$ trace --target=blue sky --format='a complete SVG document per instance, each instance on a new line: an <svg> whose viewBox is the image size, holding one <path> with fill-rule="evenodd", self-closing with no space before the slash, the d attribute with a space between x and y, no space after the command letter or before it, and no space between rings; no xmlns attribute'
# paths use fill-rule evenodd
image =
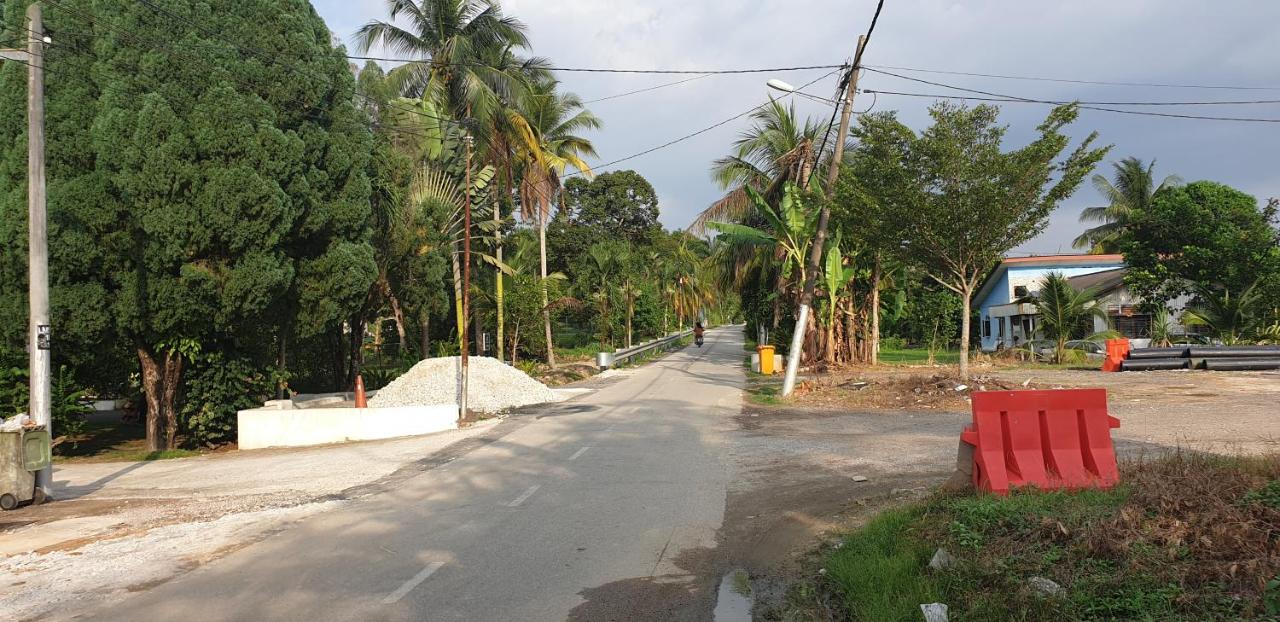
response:
<svg viewBox="0 0 1280 622"><path fill-rule="evenodd" d="M1105 81L1277 87L1273 91L1104 86L896 72L959 86L1038 99L1117 101L1182 101L1280 99L1280 41L1273 29L1280 20L1280 2L1257 0L1207 3L1195 0L1075 0L1066 3L1037 0L889 0L863 62L869 65ZM865 31L875 4L873 0L818 1L702 0L590 0L576 3L541 0L507 0L503 10L527 23L535 52L562 66L689 69L799 66L840 63L850 57L857 35ZM1262 199L1280 194L1280 124L1166 119L1085 110L1070 132L1079 139L1095 129L1102 143L1116 145L1099 172L1110 173L1110 162L1128 156L1157 160L1157 175L1176 173L1188 181L1211 178L1237 187ZM652 147L743 112L769 97L764 82L773 76L798 85L823 75L824 71L709 76L683 84L590 105L606 125L592 137L604 162ZM660 197L663 224L681 228L722 192L709 177L708 168L747 124L746 118L619 166L637 170L652 182ZM1070 252L1070 240L1083 229L1076 219L1081 208L1101 202L1087 183L1053 215L1046 232L1016 250L1022 253ZM589 100L677 80L671 76L565 73L560 76L566 88ZM360 24L386 17L385 0L313 0L331 29L348 43ZM1012 147L1029 141L1048 108L1033 104L1006 104L1001 119L1011 127L1005 143ZM898 109L902 120L918 130L926 126L929 99L881 95L874 102L875 110ZM1179 107L1176 112L1205 115L1280 118L1280 105ZM863 88L945 94L945 89L870 73L861 79ZM798 111L826 120L831 110L820 104L799 99ZM814 85L810 91L826 96L835 88L833 76ZM861 94L854 109L866 110L873 98Z"/></svg>

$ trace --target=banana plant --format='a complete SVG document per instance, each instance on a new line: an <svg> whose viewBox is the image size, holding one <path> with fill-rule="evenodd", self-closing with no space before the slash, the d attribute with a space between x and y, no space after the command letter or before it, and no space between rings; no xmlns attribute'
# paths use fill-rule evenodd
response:
<svg viewBox="0 0 1280 622"><path fill-rule="evenodd" d="M781 262L782 278L801 285L805 280L807 257L817 220L817 210L806 209L799 187L792 183L786 183L777 208L769 204L761 194L748 186L745 191L768 226L768 230L735 223L711 222L707 226L723 235L727 244L761 247L772 247L774 261Z"/></svg>
<svg viewBox="0 0 1280 622"><path fill-rule="evenodd" d="M833 363L835 358L835 340L834 333L837 307L840 296L854 277L855 269L852 265L846 266L841 249L841 232L837 229L829 242L825 253L823 269L823 279L827 294L826 301L826 351L825 356L827 363Z"/></svg>

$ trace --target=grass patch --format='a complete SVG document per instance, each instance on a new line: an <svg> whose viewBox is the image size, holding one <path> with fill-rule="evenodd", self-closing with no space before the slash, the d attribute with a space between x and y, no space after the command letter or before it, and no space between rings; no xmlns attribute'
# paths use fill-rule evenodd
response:
<svg viewBox="0 0 1280 622"><path fill-rule="evenodd" d="M202 455L203 451L187 449L164 450L151 452L145 449L145 427L139 423L124 423L117 418L91 414L81 434L74 437L74 444L66 442L59 446L55 461L60 463L73 462L95 462L146 461L188 457ZM179 443L184 442L183 438L179 436Z"/></svg>
<svg viewBox="0 0 1280 622"><path fill-rule="evenodd" d="M879 354L879 360L883 363L902 365L923 365L928 364L928 350L924 348L912 348L894 349L882 348ZM959 360L959 352L940 350L935 353L935 364L957 364Z"/></svg>
<svg viewBox="0 0 1280 622"><path fill-rule="evenodd" d="M947 602L953 619L970 621L1145 620L1275 620L1280 608L1280 458L1226 458L1179 454L1154 461L1124 465L1123 485L1109 491L1051 492L1021 491L1006 497L940 494L916 504L884 512L825 555L826 579L818 587L831 591L831 600L850 620L920 620L920 603ZM1035 576L1049 578L1067 590L1064 598L1047 597L1028 587L1027 580ZM957 560L947 571L931 572L927 562L938 547L947 549Z"/></svg>

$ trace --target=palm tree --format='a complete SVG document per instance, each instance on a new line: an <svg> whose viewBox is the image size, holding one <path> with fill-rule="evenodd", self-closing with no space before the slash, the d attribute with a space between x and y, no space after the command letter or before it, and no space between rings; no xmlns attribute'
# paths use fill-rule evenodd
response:
<svg viewBox="0 0 1280 622"><path fill-rule="evenodd" d="M363 53L380 46L398 55L423 57L424 62L408 63L393 70L390 75L404 94L440 102L456 113L468 109L475 118L489 118L497 105L503 89L500 85L511 77L490 63L496 51L529 48L527 28L520 20L503 15L499 4L488 0L386 0L389 21L372 20L356 32L356 45ZM407 21L407 28L396 24L397 20Z"/></svg>
<svg viewBox="0 0 1280 622"><path fill-rule="evenodd" d="M533 82L517 104L524 122L518 129L523 132L522 148L523 172L520 184L522 218L535 218L539 235L541 274L545 282L547 276L545 231L552 204L559 198L563 178L570 166L585 175L591 176L592 171L583 158L596 156L594 145L579 134L585 130L599 129L601 121L583 106L580 98L574 94L557 91L558 82L546 77ZM544 292L544 326L548 365L554 368L555 360L551 331L550 312Z"/></svg>
<svg viewBox="0 0 1280 622"><path fill-rule="evenodd" d="M780 265L780 278L787 280L794 276L793 283L804 283L808 251L816 221L817 213L804 207L798 186L789 182L784 185L781 199L776 210L756 188L745 187L744 191L757 214L765 221L764 229L741 224L711 221L707 223L708 227L720 233L727 247L742 246L766 249Z"/></svg>
<svg viewBox="0 0 1280 622"><path fill-rule="evenodd" d="M1115 170L1113 183L1098 173L1092 177L1093 186L1110 202L1107 206L1090 207L1083 209L1079 220L1083 223L1101 223L1087 230L1073 241L1075 248L1089 248L1094 253L1111 253L1119 251L1117 246L1122 235L1126 231L1133 216L1149 209L1155 196L1165 189L1181 185L1182 179L1175 175L1167 176L1157 187L1154 183L1154 160L1146 166L1139 158L1129 157L1113 164Z"/></svg>
<svg viewBox="0 0 1280 622"><path fill-rule="evenodd" d="M752 112L753 125L738 137L730 154L715 161L711 177L728 192L696 217L689 230L699 234L712 221L746 222L754 204L746 192L747 187L760 192L770 203L775 202L784 183L805 184L817 163L829 155L833 146L829 140L823 154L818 154L816 145L823 142L824 125L807 118L801 125L796 116L794 103L786 106L774 99L769 104Z"/></svg>
<svg viewBox="0 0 1280 622"><path fill-rule="evenodd" d="M1183 314L1183 323L1189 326L1203 326L1209 329L1211 335L1229 346L1251 340L1266 340L1268 328L1266 314L1268 310L1262 291L1258 286L1260 281L1254 283L1236 296L1225 290L1220 290L1200 285L1196 285L1196 302Z"/></svg>
<svg viewBox="0 0 1280 622"><path fill-rule="evenodd" d="M1040 329L1046 337L1056 342L1054 362L1060 364L1064 361L1067 341L1083 330L1093 318L1097 317L1108 320L1104 309L1095 303L1098 293L1094 287L1076 291L1062 273L1050 272L1042 279L1039 291L1025 301L1036 305L1038 314Z"/></svg>

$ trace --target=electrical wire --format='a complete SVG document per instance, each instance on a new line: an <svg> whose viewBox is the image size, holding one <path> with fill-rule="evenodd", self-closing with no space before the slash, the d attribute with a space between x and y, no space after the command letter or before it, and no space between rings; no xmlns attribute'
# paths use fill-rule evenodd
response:
<svg viewBox="0 0 1280 622"><path fill-rule="evenodd" d="M866 47L869 43L876 26L884 4L884 0L879 0L868 29L856 51L853 63L849 70L843 77L838 86L835 99L839 100L843 95L854 75L862 68L861 62ZM836 106L833 111L818 151L819 156L825 151L825 147L835 121L837 113L840 107Z"/></svg>
<svg viewBox="0 0 1280 622"><path fill-rule="evenodd" d="M710 131L750 114L761 108L769 105L776 101L783 99L793 94L789 92L778 98L757 105L745 111L711 125L669 141L633 154L598 165L592 168L602 169L669 147ZM833 70L813 80L795 90L801 90L837 72ZM564 178L585 174L581 171L564 175Z"/></svg>
<svg viewBox="0 0 1280 622"><path fill-rule="evenodd" d="M1035 81L1111 86L1171 88L1234 90L1280 90L1280 86L1207 85L1199 84L1156 83L1068 79L1045 77L996 74L928 69L885 65L874 65L867 68L887 69L925 73L993 78L1000 79Z"/></svg>
<svg viewBox="0 0 1280 622"><path fill-rule="evenodd" d="M545 67L550 71L597 73L647 74L698 74L713 75L736 74L768 73L840 68L844 65L810 65L767 68L678 70L664 69L595 68L579 67ZM395 58L353 55L346 55L347 59L407 63L433 63L428 59L417 59ZM440 63L441 66L458 66L493 67L487 64L476 62L456 62Z"/></svg>
<svg viewBox="0 0 1280 622"><path fill-rule="evenodd" d="M1163 102L1143 101L1081 101L1071 102L1086 105L1116 105L1139 106L1185 106L1208 105L1237 105L1280 104L1280 100L1200 101ZM881 93L888 95L947 98L951 96L866 89L860 91L872 94ZM1019 98L975 97L964 97L961 99L968 99L1003 102L1028 102L1028 100ZM1038 101L1029 103L1043 103Z"/></svg>
<svg viewBox="0 0 1280 622"><path fill-rule="evenodd" d="M702 75L640 89L617 94L598 98L581 102L585 105L624 97L636 94L652 91L693 81L702 79L715 74L702 74Z"/></svg>
<svg viewBox="0 0 1280 622"><path fill-rule="evenodd" d="M1202 120L1268 123L1280 123L1280 118L1220 117L1214 116L1118 109L1089 105L1079 105L1080 109L1085 109L1131 115ZM1019 102L1058 105L1071 104L1071 102L1038 99L1022 97L973 89L901 75L877 69L866 68L870 71L880 74L954 90L992 97L1006 99ZM950 97L954 99L968 99L965 97ZM884 91L879 92L889 94Z"/></svg>

